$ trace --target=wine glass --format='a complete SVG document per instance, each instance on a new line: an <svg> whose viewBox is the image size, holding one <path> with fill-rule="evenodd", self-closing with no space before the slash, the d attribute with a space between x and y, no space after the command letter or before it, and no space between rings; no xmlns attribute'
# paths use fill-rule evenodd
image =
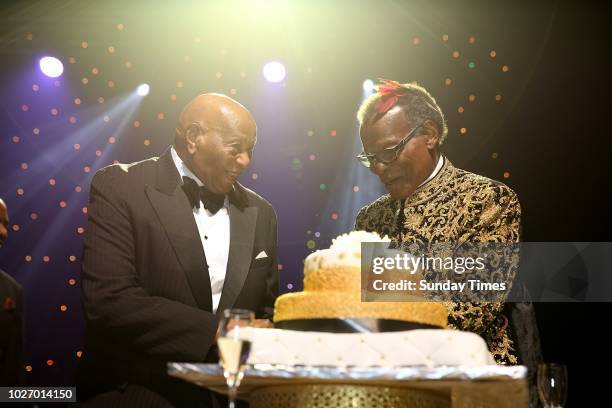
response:
<svg viewBox="0 0 612 408"><path fill-rule="evenodd" d="M565 365L561 364L550 363L548 364L539 364L537 372L537 386L539 397L545 408L563 408L566 401L567 391L567 369Z"/></svg>
<svg viewBox="0 0 612 408"><path fill-rule="evenodd" d="M244 338L244 333L241 337L241 331L244 332L244 328L252 325L254 318L254 312L244 309L225 309L223 313L219 326L219 335L217 342L220 357L220 361L228 387L229 404L229 408L235 408L235 401L238 388L244 375L244 371L249 354L251 345L249 340Z"/></svg>

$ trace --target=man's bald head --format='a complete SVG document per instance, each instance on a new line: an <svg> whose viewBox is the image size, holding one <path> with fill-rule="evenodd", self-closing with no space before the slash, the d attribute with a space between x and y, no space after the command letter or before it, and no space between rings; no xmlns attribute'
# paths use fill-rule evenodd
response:
<svg viewBox="0 0 612 408"><path fill-rule="evenodd" d="M225 130L237 124L237 120L245 123L252 124L254 132L256 129L255 121L249 111L241 104L235 100L225 95L213 93L208 93L197 96L185 106L179 117L179 128L184 130L194 123L200 123L210 128Z"/></svg>
<svg viewBox="0 0 612 408"><path fill-rule="evenodd" d="M250 112L241 104L229 97L219 94L202 94L191 101L181 112L176 132L174 145L178 154L190 170L212 191L218 193L226 193L231 190L233 184L242 171L249 165L256 140L256 124Z"/></svg>

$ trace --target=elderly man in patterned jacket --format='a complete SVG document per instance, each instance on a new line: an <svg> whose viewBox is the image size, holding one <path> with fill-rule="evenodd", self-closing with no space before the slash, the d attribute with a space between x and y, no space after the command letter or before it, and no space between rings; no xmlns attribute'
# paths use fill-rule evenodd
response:
<svg viewBox="0 0 612 408"><path fill-rule="evenodd" d="M495 242L518 243L520 239L520 204L514 191L502 183L455 167L439 150L448 132L445 118L439 105L426 89L414 83L405 84L383 79L375 93L363 102L357 114L360 125L360 135L364 150L357 159L381 180L388 193L360 210L357 216L355 228L387 235L401 247L405 248L414 243L486 243ZM503 302L449 302L449 327L478 333L485 339L491 353L499 364L514 364L521 363L533 366L541 356L533 309L517 311L505 306ZM504 278L510 283L516 272L516 265L507 265ZM517 328L524 328L526 320L531 329L526 331ZM517 315L521 321L513 322Z"/></svg>

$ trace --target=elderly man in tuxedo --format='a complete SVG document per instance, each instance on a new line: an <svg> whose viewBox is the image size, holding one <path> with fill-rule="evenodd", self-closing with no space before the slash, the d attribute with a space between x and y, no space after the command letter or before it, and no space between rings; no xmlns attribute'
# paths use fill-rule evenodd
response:
<svg viewBox="0 0 612 408"><path fill-rule="evenodd" d="M160 156L136 163L111 165L99 171L92 179L88 211L89 223L84 241L82 273L82 296L86 319L85 349L79 366L77 383L80 401L88 401L83 406L160 406L211 406L211 395L200 388L166 375L166 363L170 361L204 362L218 359L214 350L219 315L225 308L244 308L254 310L260 319L271 318L278 287L277 252L277 218L271 205L257 194L241 185L237 179L250 163L256 139L256 125L249 111L235 100L220 94L203 94L191 101L181 113L173 145Z"/></svg>

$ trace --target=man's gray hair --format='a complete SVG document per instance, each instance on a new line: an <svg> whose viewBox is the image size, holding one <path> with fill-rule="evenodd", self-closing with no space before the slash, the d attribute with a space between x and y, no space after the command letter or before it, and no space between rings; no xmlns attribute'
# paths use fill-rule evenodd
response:
<svg viewBox="0 0 612 408"><path fill-rule="evenodd" d="M440 107L430 93L424 88L418 85L415 81L411 83L402 84L398 91L405 94L398 97L398 101L395 105L401 107L407 118L414 126L422 123L428 119L432 120L436 125L440 135L439 144L442 144L448 134L448 130L445 117ZM357 113L357 118L359 122L360 126L367 125L383 116L376 109L377 104L383 97L381 93L376 92L363 101Z"/></svg>

